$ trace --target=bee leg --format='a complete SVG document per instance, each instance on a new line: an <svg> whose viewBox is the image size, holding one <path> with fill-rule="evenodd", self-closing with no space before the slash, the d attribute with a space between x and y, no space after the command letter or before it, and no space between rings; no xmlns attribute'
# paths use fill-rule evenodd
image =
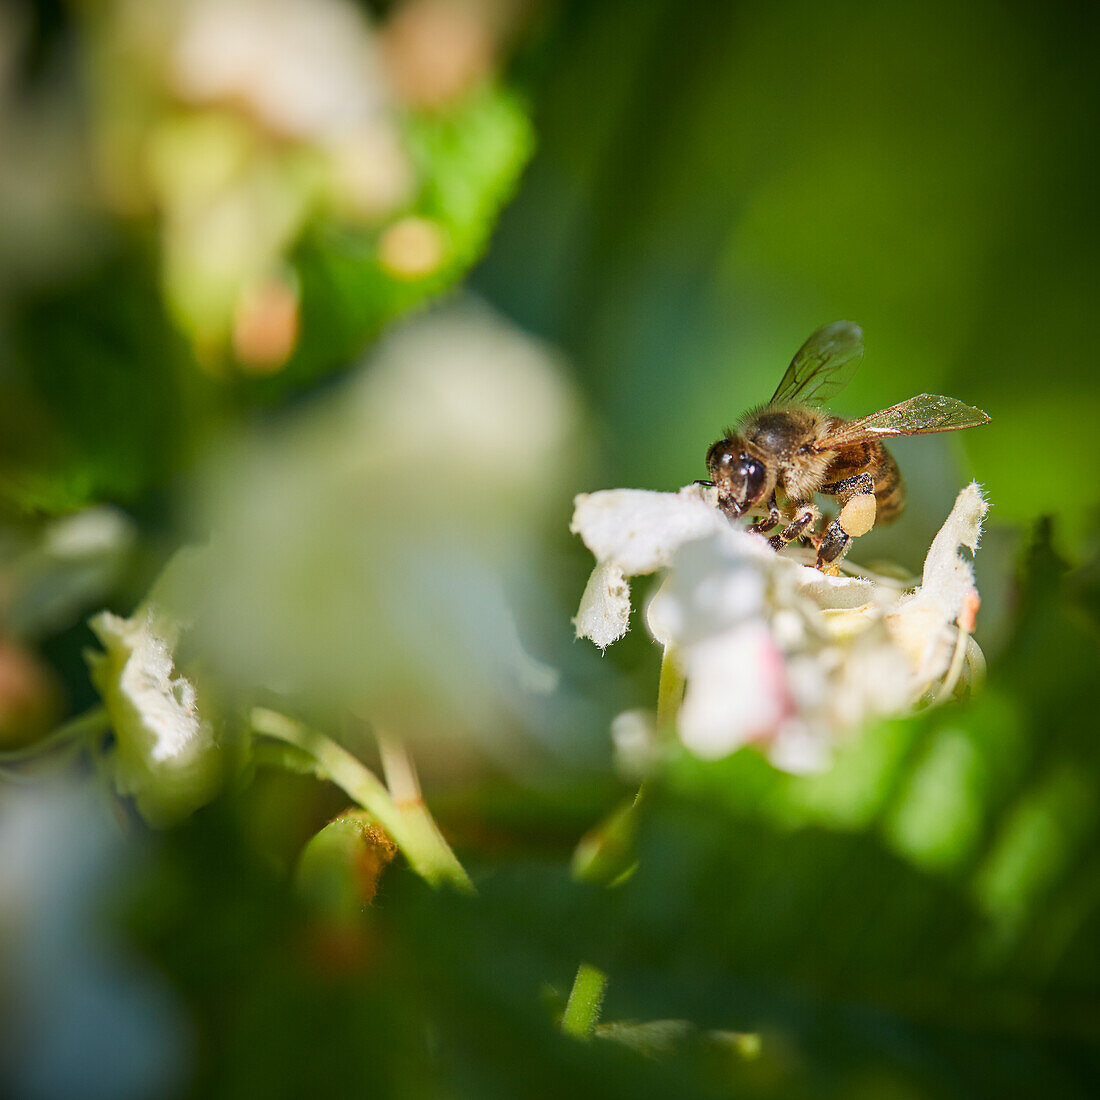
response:
<svg viewBox="0 0 1100 1100"><path fill-rule="evenodd" d="M824 486L818 491L838 498L841 505L840 512L820 536L817 545L817 567L824 571L837 572L840 561L850 548L852 538L865 534L874 526L877 504L874 494L874 480L871 474L864 472Z"/></svg>
<svg viewBox="0 0 1100 1100"><path fill-rule="evenodd" d="M874 525L877 503L873 493L859 492L849 497L838 515L828 526L818 542L817 567L822 569L830 565L835 569L849 548L852 539L868 532Z"/></svg>
<svg viewBox="0 0 1100 1100"><path fill-rule="evenodd" d="M777 504L774 492L769 502L769 511L767 516L759 518L753 527L753 530L758 533L763 533L775 527L782 520L782 514Z"/></svg>
<svg viewBox="0 0 1100 1100"><path fill-rule="evenodd" d="M783 548L789 542L800 537L818 518L819 512L815 505L808 504L799 507L793 519L779 534L772 537L768 540L773 549L777 551Z"/></svg>
<svg viewBox="0 0 1100 1100"><path fill-rule="evenodd" d="M846 501L848 497L857 494L874 493L874 480L871 474L865 472L831 483L822 486L818 491L822 494L842 498Z"/></svg>
<svg viewBox="0 0 1100 1100"><path fill-rule="evenodd" d="M817 551L816 567L825 572L833 572L837 570L840 561L849 549L852 538L841 525L839 516L829 524L819 540Z"/></svg>

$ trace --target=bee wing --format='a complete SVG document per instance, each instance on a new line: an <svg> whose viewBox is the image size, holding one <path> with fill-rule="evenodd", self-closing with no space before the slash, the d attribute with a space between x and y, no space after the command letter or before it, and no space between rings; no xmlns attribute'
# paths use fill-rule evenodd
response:
<svg viewBox="0 0 1100 1100"><path fill-rule="evenodd" d="M916 435L958 430L987 423L992 419L983 411L950 397L927 394L921 394L874 414L839 424L835 430L816 444L813 450L821 452L888 436Z"/></svg>
<svg viewBox="0 0 1100 1100"><path fill-rule="evenodd" d="M862 329L852 322L841 321L824 326L813 333L794 356L771 400L772 405L796 401L812 405L820 405L840 391L850 380L863 356Z"/></svg>

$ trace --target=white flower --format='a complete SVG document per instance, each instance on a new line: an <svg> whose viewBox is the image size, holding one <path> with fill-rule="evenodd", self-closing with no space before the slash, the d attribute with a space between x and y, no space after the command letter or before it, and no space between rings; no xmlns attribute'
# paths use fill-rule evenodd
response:
<svg viewBox="0 0 1100 1100"><path fill-rule="evenodd" d="M88 622L105 650L87 655L92 677L110 717L114 740L108 759L115 785L121 795L133 797L141 814L154 825L167 824L182 817L211 799L221 779L222 751L209 714L201 708L196 683L178 670L174 659L182 625L153 596L130 619L103 610ZM165 588L163 578L157 590ZM167 573L180 573L179 567Z"/></svg>
<svg viewBox="0 0 1100 1100"><path fill-rule="evenodd" d="M693 486L674 494L615 490L577 497L572 527L598 558L575 620L577 632L604 648L627 630L630 612L628 577L667 568L667 576L648 607L647 624L684 677L686 685L676 732L688 750L708 759L724 756L750 741L765 744L774 763L791 771L813 770L826 765L835 739L877 717L905 712L931 693L949 694L963 674L963 658L971 670L980 666L980 651L969 637L978 600L970 562L959 553L960 546L976 549L986 505L976 484L965 487L929 551L920 587L907 594L896 580L852 569L862 575L828 576L801 562L799 550L776 555L762 538L732 524L713 506L712 491Z"/></svg>
<svg viewBox="0 0 1100 1100"><path fill-rule="evenodd" d="M650 573L670 565L673 554L684 543L729 526L700 487L690 486L675 494L625 489L577 495L570 531L578 533L599 562L586 588L575 622L577 637L589 637L602 648L626 634L630 610L628 577Z"/></svg>
<svg viewBox="0 0 1100 1100"><path fill-rule="evenodd" d="M982 520L988 508L977 485L973 483L961 492L947 521L933 540L925 562L921 586L914 592L904 597L886 619L896 643L903 647L925 677L933 679L946 672L956 640L952 625L963 616L972 619L979 601L971 565L958 551L963 545L973 553L977 549Z"/></svg>
<svg viewBox="0 0 1100 1100"><path fill-rule="evenodd" d="M219 535L190 607L196 608L194 643L218 674L243 693L262 686L311 709L344 707L415 745L422 763L437 755L483 753L514 767L521 760L516 741L526 730L546 730L548 708L562 705L552 652L530 633L548 599L540 548L554 501L566 501L584 436L580 404L558 358L478 302L452 301L395 328L360 368L294 420L270 425L210 458L195 507L201 525Z"/></svg>
<svg viewBox="0 0 1100 1100"><path fill-rule="evenodd" d="M342 0L189 0L178 8L179 22L170 56L170 81L181 98L194 103L224 102L243 105L274 131L296 137L322 137L360 132L373 125L388 109L386 81L370 27L359 8Z"/></svg>

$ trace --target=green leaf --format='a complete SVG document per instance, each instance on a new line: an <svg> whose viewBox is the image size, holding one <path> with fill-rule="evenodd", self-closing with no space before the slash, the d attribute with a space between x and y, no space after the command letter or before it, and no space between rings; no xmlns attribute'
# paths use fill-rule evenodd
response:
<svg viewBox="0 0 1100 1100"><path fill-rule="evenodd" d="M441 233L442 253L438 265L422 278L401 277L386 269L379 260L378 245L384 231L356 231L327 220L308 227L292 258L301 283L301 340L285 366L273 377L241 380L241 388L251 399L272 400L344 363L389 321L451 288L484 252L501 208L510 198L533 146L533 131L525 110L511 92L487 85L478 89L446 113L411 117L407 122L407 141L423 182L419 196L406 213L429 220Z"/></svg>

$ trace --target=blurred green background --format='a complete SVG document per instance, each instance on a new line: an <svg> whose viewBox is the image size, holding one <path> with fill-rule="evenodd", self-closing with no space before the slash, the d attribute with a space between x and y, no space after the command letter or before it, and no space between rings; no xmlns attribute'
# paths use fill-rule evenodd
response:
<svg viewBox="0 0 1100 1100"><path fill-rule="evenodd" d="M1089 422L1098 401L1088 349L1097 229L1086 182L1095 133L1096 75L1088 60L1095 45L1096 13L1085 5L698 4L687 14L674 4L578 5L564 16L556 41L570 44L539 70L540 151L476 281L521 321L561 342L575 356L608 424L606 455L612 482L671 487L698 475L701 448L744 408L765 399L804 333L833 318L856 319L865 329L865 362L836 407L852 416L922 391L951 393L988 409L995 426L963 437L898 443L920 525L943 513L959 468L988 485L1001 524L1054 513L1067 539L1095 526L1098 463L1089 436L1067 424L1067 401Z"/></svg>
<svg viewBox="0 0 1100 1100"><path fill-rule="evenodd" d="M275 691L370 755L339 722L360 695L406 730L419 755L430 803L477 883L476 900L431 891L396 862L372 907L320 904L292 882L301 848L345 803L312 778L245 766L218 799L169 830L151 830L82 758L0 787L0 1000L4 1090L24 1097L185 1095L961 1097L1094 1096L1100 1084L1100 760L1092 687L1100 673L1100 461L1093 443L1100 406L1092 337L1100 232L1092 167L1098 140L1100 15L1092 4L784 3L432 0L359 6L394 87L362 108L378 150L400 149L393 179L347 165L326 122L304 129L293 113L329 77L333 104L349 101L332 41L301 30L354 10L354 4L305 5L270 50L303 66L263 65L270 101L233 84L247 45L214 85L172 85L158 18L202 3L11 3L0 20L0 508L3 558L0 705L5 746L18 746L96 701L83 660L87 614L104 605L129 615L175 547L220 533L233 553L195 600L218 603L231 694ZM823 777L785 777L747 750L717 764L675 759L643 819L636 875L612 890L572 882L568 862L577 839L630 792L611 770L607 723L624 705L653 705L660 654L639 628L602 658L571 638L570 622L592 559L567 532L572 494L616 485L672 490L702 475L705 449L746 408L768 398L792 353L817 326L843 317L863 325L867 355L834 410L856 416L921 392L948 393L989 412L988 428L896 444L911 499L902 520L861 540L855 556L916 569L962 483L976 477L993 504L976 564L990 681L976 699L870 729ZM680 1022L578 1044L553 1026L581 959L609 973L605 1021ZM502 672L522 650L527 679L558 675L550 696L514 690ZM106 505L95 538L64 542L56 525ZM755 1057L735 1036L760 1036Z"/></svg>

